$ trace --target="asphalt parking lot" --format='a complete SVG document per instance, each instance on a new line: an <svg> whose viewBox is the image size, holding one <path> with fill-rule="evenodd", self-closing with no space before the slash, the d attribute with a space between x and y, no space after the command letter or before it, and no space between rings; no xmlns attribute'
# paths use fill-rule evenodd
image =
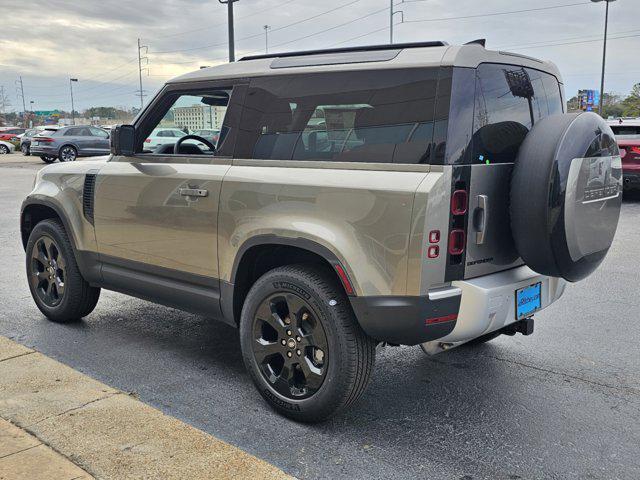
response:
<svg viewBox="0 0 640 480"><path fill-rule="evenodd" d="M640 479L640 329L638 325L640 254L640 197L626 199L615 243L602 268L584 282L569 286L562 300L536 316L536 332L531 336L501 337L484 346L459 349L429 358L417 346L380 349L373 380L362 401L346 413L318 426L294 424L270 411L253 388L242 364L237 330L209 320L105 291L95 311L78 325L57 325L46 321L30 299L24 272L24 254L20 241L18 219L20 203L32 186L34 174L44 163L16 154L0 159L0 237L3 265L0 281L0 334L40 351L111 386L136 393L141 400L270 462L297 478L398 478L517 479L521 478Z"/></svg>

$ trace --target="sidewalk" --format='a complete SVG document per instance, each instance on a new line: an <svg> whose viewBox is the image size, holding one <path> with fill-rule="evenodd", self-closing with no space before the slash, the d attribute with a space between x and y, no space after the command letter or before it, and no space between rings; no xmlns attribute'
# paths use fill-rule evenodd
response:
<svg viewBox="0 0 640 480"><path fill-rule="evenodd" d="M39 441L36 437L31 436L19 428L4 420L0 419L0 480L48 480L52 479L67 480L93 479L93 477L67 459Z"/></svg>
<svg viewBox="0 0 640 480"><path fill-rule="evenodd" d="M121 479L137 478L188 479L280 479L291 478L275 467L237 448L161 412L122 392L97 381L41 354L0 336L0 480L51 478L69 479L76 478Z"/></svg>

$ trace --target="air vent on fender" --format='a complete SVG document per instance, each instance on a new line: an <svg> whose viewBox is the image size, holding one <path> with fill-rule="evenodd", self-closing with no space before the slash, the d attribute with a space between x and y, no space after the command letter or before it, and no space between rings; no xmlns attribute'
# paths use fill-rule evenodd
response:
<svg viewBox="0 0 640 480"><path fill-rule="evenodd" d="M85 218L93 225L94 223L94 203L95 189L96 173L86 173L83 189L83 213Z"/></svg>

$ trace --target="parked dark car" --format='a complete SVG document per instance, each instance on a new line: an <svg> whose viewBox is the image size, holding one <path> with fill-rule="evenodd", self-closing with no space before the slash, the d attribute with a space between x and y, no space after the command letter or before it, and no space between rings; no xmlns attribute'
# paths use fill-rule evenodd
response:
<svg viewBox="0 0 640 480"><path fill-rule="evenodd" d="M622 160L624 190L640 190L640 119L620 119L609 123L618 143Z"/></svg>
<svg viewBox="0 0 640 480"><path fill-rule="evenodd" d="M30 149L31 153L35 155L39 155L44 162L49 163L53 162L57 157L61 162L74 161L77 157L86 156L95 156L108 154L110 150L109 133L100 128L91 126L71 126L64 127L54 132L50 132L46 131L32 138Z"/></svg>

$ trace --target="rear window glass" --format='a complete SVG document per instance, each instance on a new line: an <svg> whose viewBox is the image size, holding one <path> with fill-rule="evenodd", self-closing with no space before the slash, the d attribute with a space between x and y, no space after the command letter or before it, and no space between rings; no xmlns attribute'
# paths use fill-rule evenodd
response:
<svg viewBox="0 0 640 480"><path fill-rule="evenodd" d="M473 163L502 163L514 161L520 146L533 124L546 116L563 112L563 104L559 84L554 76L537 70L515 66L491 64L483 64L478 67L476 74L476 87L473 126Z"/></svg>
<svg viewBox="0 0 640 480"><path fill-rule="evenodd" d="M413 70L381 70L374 72L347 72L278 76L252 79L244 105L235 156L241 158L289 160L315 160L353 162L410 163L429 163L432 149L438 69L417 69Z"/></svg>
<svg viewBox="0 0 640 480"><path fill-rule="evenodd" d="M640 125L636 126L620 125L611 125L612 130L616 136L640 136Z"/></svg>

